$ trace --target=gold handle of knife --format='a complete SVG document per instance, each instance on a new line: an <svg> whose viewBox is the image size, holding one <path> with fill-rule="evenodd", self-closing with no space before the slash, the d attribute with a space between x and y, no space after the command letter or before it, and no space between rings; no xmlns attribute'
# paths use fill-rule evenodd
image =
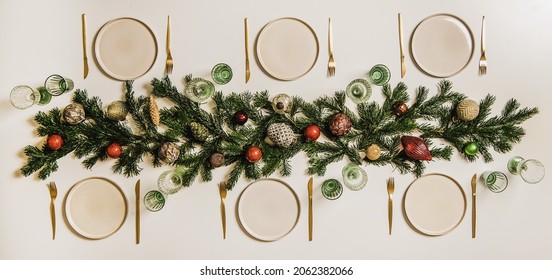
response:
<svg viewBox="0 0 552 280"><path fill-rule="evenodd" d="M83 49L83 53L84 73L84 80L87 77L89 69L88 65L87 50L87 39L86 16L85 14L82 14L82 33Z"/></svg>
<svg viewBox="0 0 552 280"><path fill-rule="evenodd" d="M476 197L475 193L472 197L472 238L475 238L476 234Z"/></svg>
<svg viewBox="0 0 552 280"><path fill-rule="evenodd" d="M135 197L136 216L136 244L139 244L140 242L140 180L138 180L136 184L135 190L135 194L136 198Z"/></svg>
<svg viewBox="0 0 552 280"><path fill-rule="evenodd" d="M313 218L312 199L312 194L313 180L312 176L309 180L308 185L308 217L309 237L309 241L312 241L313 237Z"/></svg>
<svg viewBox="0 0 552 280"><path fill-rule="evenodd" d="M392 233L392 229L393 213L393 201L391 196L389 196L388 203L388 213L389 231L389 235L393 234Z"/></svg>
<svg viewBox="0 0 552 280"><path fill-rule="evenodd" d="M225 204L225 200L223 199L221 199L221 215L223 231L223 239L226 239L226 217Z"/></svg>
<svg viewBox="0 0 552 280"><path fill-rule="evenodd" d="M402 15L400 12L398 15L399 35L400 50L401 68L401 78L404 78L406 72L405 59L403 43L403 32Z"/></svg>
<svg viewBox="0 0 552 280"><path fill-rule="evenodd" d="M250 68L249 57L249 53L248 26L248 20L246 17L244 20L245 41L245 60L246 74L245 72L246 83L249 81L250 77Z"/></svg>

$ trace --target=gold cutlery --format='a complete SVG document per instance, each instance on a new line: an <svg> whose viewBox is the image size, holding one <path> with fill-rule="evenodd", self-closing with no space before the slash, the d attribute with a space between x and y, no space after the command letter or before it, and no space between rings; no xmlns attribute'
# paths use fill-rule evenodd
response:
<svg viewBox="0 0 552 280"><path fill-rule="evenodd" d="M89 70L87 54L87 38L86 33L87 35L86 20L86 15L84 14L82 14L82 32L83 48L83 52L84 72L84 79L86 79L88 75Z"/></svg>
<svg viewBox="0 0 552 280"><path fill-rule="evenodd" d="M392 177L390 177L387 182L388 202L388 213L389 231L389 235L393 234L392 233L392 229L393 211L393 198L392 198L394 191L395 186L394 185L394 178Z"/></svg>
<svg viewBox="0 0 552 280"><path fill-rule="evenodd" d="M136 229L136 244L139 244L140 242L140 186L141 188L139 179L136 183L135 188L135 195L136 223L135 221Z"/></svg>
<svg viewBox="0 0 552 280"><path fill-rule="evenodd" d="M403 46L403 33L402 18L402 14L400 13L398 14L399 34L400 51L401 67L401 78L404 78L406 72L405 59L404 51Z"/></svg>
<svg viewBox="0 0 552 280"><path fill-rule="evenodd" d="M477 182L476 174L474 174L471 181L472 195L472 238L475 238L476 232L476 180Z"/></svg>
<svg viewBox="0 0 552 280"><path fill-rule="evenodd" d="M167 75L172 73L173 67L173 60L171 52L171 46L170 48L171 43L170 24L170 16L169 14L167 21L167 27L166 46L167 57L166 59L165 74Z"/></svg>
<svg viewBox="0 0 552 280"><path fill-rule="evenodd" d="M481 37L481 56L479 62L479 74L482 75L486 74L487 68L487 62L485 54L485 16L482 17Z"/></svg>
<svg viewBox="0 0 552 280"><path fill-rule="evenodd" d="M245 75L245 79L246 83L249 81L250 77L250 73L249 56L249 52L248 33L248 19L246 18L244 19L245 39L245 68L246 66Z"/></svg>
<svg viewBox="0 0 552 280"><path fill-rule="evenodd" d="M331 18L329 18L328 25L328 47L329 53L328 70L329 76L334 76L335 74L335 63L333 55L333 47L332 40L333 42L332 35L332 27Z"/></svg>
<svg viewBox="0 0 552 280"><path fill-rule="evenodd" d="M313 229L313 221L312 202L313 182L313 177L311 177L308 182L308 216L309 236L309 241L312 241Z"/></svg>
<svg viewBox="0 0 552 280"><path fill-rule="evenodd" d="M48 186L51 200L50 203L50 212L52 228L52 239L55 240L56 228L55 206L54 203L57 196L57 187L55 183L56 182L50 182Z"/></svg>
<svg viewBox="0 0 552 280"><path fill-rule="evenodd" d="M223 231L223 239L227 238L226 237L226 216L225 205L225 201L227 194L226 182L220 182L219 185L219 192L221 200L221 215Z"/></svg>

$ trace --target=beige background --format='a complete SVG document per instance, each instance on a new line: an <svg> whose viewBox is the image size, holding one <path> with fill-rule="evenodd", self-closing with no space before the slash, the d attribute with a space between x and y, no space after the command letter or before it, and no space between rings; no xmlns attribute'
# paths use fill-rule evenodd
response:
<svg viewBox="0 0 552 280"><path fill-rule="evenodd" d="M174 70L171 78L182 89L181 78L190 73L208 79L211 67L222 61L234 67L235 77L229 84L216 87L224 92L268 90L272 94L283 92L313 100L321 95L344 89L351 80L366 77L367 71L378 62L388 65L392 72L391 85L401 81L397 29L397 12L403 12L406 42L416 24L429 15L445 12L459 16L470 26L476 39L476 53L465 70L452 78L454 89L478 100L490 93L498 97L493 111L498 114L508 99L517 98L526 107L540 106L541 114L523 124L527 134L511 153L504 155L494 153L495 162L486 164L481 161L469 164L455 154L451 162L435 161L428 165L427 172L440 172L452 176L468 191L471 175L488 170L506 171L506 162L513 155L541 159L547 167L552 167L547 141L550 116L549 67L552 63L551 2L546 0L484 1L296 1L290 0L270 1L61 1L0 0L0 129L3 133L0 175L0 259L523 259L548 259L552 257L552 227L550 223L552 190L547 176L539 185L527 185L519 177L509 176L510 186L502 194L494 194L478 186L478 237L471 240L470 201L466 218L453 232L441 237L422 236L410 229L403 218L397 202L393 237L387 234L387 223L385 179L394 175L397 187L396 198L400 199L413 177L399 174L390 167L366 167L370 184L360 192L346 191L338 201L327 201L319 194L319 185L325 178L338 177L345 161L332 165L325 177L315 177L314 241L308 243L306 211L302 212L296 228L279 242L263 243L250 239L240 229L231 210L228 216L228 238L222 241L217 184L229 169L217 170L213 183L195 182L192 187L172 196L163 210L157 213L142 212L142 245L134 245L134 184L138 178L142 180L143 192L155 188L156 177L168 167L152 168L146 160L142 174L134 179L111 173L109 160L87 171L72 155L60 160L60 169L48 179L57 182L60 194L56 206L58 221L57 240L51 240L47 184L34 177L22 177L18 170L26 160L22 153L24 145L40 145L44 139L36 137L36 125L33 118L37 111L64 107L70 102L71 94L53 98L50 104L21 111L11 107L8 93L18 84L40 86L48 75L58 73L73 78L76 86L102 98L105 105L123 97L122 84L103 75L92 61L88 79L82 80L81 13L87 13L90 59L93 35L106 21L120 17L135 17L147 23L156 34L160 50L158 59L151 71L135 82L136 94L148 94L149 82L153 77L163 77L166 15L172 16ZM251 82L244 84L243 17L249 17L251 41L266 22L284 16L298 17L310 23L317 33L321 44L319 60L311 72L297 81L281 82L265 76L253 60ZM129 217L120 231L108 239L97 241L83 240L71 233L62 220L62 199L73 183L90 176L105 176L119 183L130 201ZM287 181L292 184L300 198L302 209L306 209L306 157L300 153L294 160L294 174ZM428 86L434 94L438 80L419 72L407 54L407 76L403 79L412 95L419 85ZM480 23L482 15L487 15L488 75L481 77L477 75ZM326 78L326 26L328 17L332 17L337 74L332 78ZM232 206L248 182L242 180L228 198L227 205ZM380 90L376 88L371 100L382 101Z"/></svg>

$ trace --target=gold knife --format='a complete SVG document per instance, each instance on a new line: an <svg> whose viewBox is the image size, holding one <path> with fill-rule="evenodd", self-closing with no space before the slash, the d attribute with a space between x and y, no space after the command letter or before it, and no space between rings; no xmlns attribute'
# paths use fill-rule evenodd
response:
<svg viewBox="0 0 552 280"><path fill-rule="evenodd" d="M398 14L399 32L399 37L400 49L401 69L401 78L404 78L406 72L405 59L404 51L403 46L403 32L402 21L402 17L401 13Z"/></svg>
<svg viewBox="0 0 552 280"><path fill-rule="evenodd" d="M472 238L475 238L476 234L476 184L477 178L476 174L474 174L471 181L472 195Z"/></svg>
<svg viewBox="0 0 552 280"><path fill-rule="evenodd" d="M136 199L135 197L136 216L136 244L139 244L140 242L140 181L139 179L136 183L135 189L135 193Z"/></svg>
<svg viewBox="0 0 552 280"><path fill-rule="evenodd" d="M313 182L313 177L311 177L308 182L308 212L309 234L309 241L312 241L313 229L313 221L312 202Z"/></svg>
<svg viewBox="0 0 552 280"><path fill-rule="evenodd" d="M249 52L248 33L248 19L246 18L244 19L245 39L245 64L246 70L245 75L246 83L249 81L250 77L250 73L249 56Z"/></svg>
<svg viewBox="0 0 552 280"><path fill-rule="evenodd" d="M87 34L86 25L86 15L84 14L82 14L82 28L83 48L83 52L84 72L84 79L86 79L88 75L89 70L87 54L87 47L86 32Z"/></svg>

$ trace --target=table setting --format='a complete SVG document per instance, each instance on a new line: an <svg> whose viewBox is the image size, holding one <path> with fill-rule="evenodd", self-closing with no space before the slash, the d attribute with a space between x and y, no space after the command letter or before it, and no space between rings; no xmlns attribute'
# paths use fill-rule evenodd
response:
<svg viewBox="0 0 552 280"><path fill-rule="evenodd" d="M470 93L475 88L455 82L466 78L483 80L494 75L492 51L486 52L487 37L493 31L492 18L482 14L462 18L466 14L441 11L423 14L396 10L386 16L393 25L385 28L393 40L386 58L369 64L361 75L348 73L347 47L339 15L321 15L317 18L296 16L232 16L234 37L233 57L221 57L190 72L181 51L181 21L175 13L161 15L153 22L125 12L101 22L93 12L79 13L80 36L73 36L81 53L79 73L56 69L45 76L14 84L8 97L12 114L31 112L33 121L16 124L33 137L17 143L22 159L16 169L19 179L48 187L50 240L59 243L70 237L59 234L60 225L80 241L100 244L114 237L140 247L156 245L148 226L154 219L164 220L189 193L203 193L191 203L211 207L202 224L185 224L191 231L205 226L212 231L202 242L226 244L250 242L256 246L314 246L326 242L333 225L324 217L331 208L355 209L355 205L343 206L354 196L368 196L371 203L361 206L378 216L377 221L364 220L377 240L448 240L452 238L474 242L495 232L488 225L490 197L522 192L528 187L544 188L546 155L526 152L532 137L524 126L542 113L542 107L526 106L508 93ZM339 89L314 96L301 95L301 89L279 90L315 77L318 82L340 83ZM120 83L121 92L110 97L94 91L93 83ZM75 173L68 180L60 177L75 165L87 172ZM421 84L409 77L426 77L432 84ZM268 81L266 89L258 81ZM171 231L171 222L163 230Z"/></svg>

